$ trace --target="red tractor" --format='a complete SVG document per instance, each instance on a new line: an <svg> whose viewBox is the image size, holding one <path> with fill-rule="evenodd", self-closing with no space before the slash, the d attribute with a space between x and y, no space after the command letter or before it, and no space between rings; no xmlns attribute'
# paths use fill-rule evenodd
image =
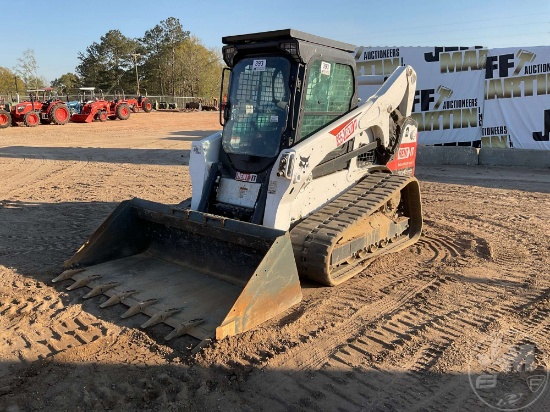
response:
<svg viewBox="0 0 550 412"><path fill-rule="evenodd" d="M109 101L102 99L104 98L98 99L94 96L84 104L80 113L76 113L71 116L71 121L79 123L89 123L95 120L103 122L108 119L115 120L115 119L126 120L130 117L131 110L130 106L127 102L119 100ZM93 88L80 88L82 90L93 91Z"/></svg>
<svg viewBox="0 0 550 412"><path fill-rule="evenodd" d="M64 125L69 122L70 116L70 111L65 102L55 99L44 102L40 111L40 122L43 124L47 124Z"/></svg>
<svg viewBox="0 0 550 412"><path fill-rule="evenodd" d="M8 127L11 125L11 115L9 111L2 109L0 109L0 129Z"/></svg>
<svg viewBox="0 0 550 412"><path fill-rule="evenodd" d="M120 99L129 105L133 113L140 112L138 111L142 110L147 113L152 111L153 107L147 96L143 96L141 95L136 98L126 98L123 90L121 94L117 94L119 101Z"/></svg>
<svg viewBox="0 0 550 412"><path fill-rule="evenodd" d="M138 110L142 110L147 113L151 112L153 107L151 103L148 98L143 96L139 96L137 99L135 98L126 99L126 103L130 104L131 109L134 113L140 111Z"/></svg>
<svg viewBox="0 0 550 412"><path fill-rule="evenodd" d="M38 123L47 124L52 123L58 125L65 125L69 120L69 109L65 103L52 96L52 88L44 88L46 89L33 90L29 90L30 100L21 102L14 105L11 109L11 114L4 111L0 115L0 128L6 127L10 124L16 126L22 123L29 127L33 127L38 125ZM39 92L43 92L42 101L36 99ZM49 91L49 97L45 96Z"/></svg>
<svg viewBox="0 0 550 412"><path fill-rule="evenodd" d="M21 123L24 123L28 127L32 127L37 126L40 122L40 111L42 108L42 102L35 100L33 95L31 94L30 100L21 102L16 104L12 106L11 111L11 123L13 126L17 126Z"/></svg>

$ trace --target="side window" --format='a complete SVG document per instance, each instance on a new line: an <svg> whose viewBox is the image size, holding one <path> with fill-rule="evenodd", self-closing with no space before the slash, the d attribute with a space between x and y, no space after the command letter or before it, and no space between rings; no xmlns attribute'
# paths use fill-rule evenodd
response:
<svg viewBox="0 0 550 412"><path fill-rule="evenodd" d="M354 90L354 83L353 72L350 66L345 65L332 62L319 61L312 62L309 68L302 126L297 140L301 140L319 130L329 123L349 110Z"/></svg>

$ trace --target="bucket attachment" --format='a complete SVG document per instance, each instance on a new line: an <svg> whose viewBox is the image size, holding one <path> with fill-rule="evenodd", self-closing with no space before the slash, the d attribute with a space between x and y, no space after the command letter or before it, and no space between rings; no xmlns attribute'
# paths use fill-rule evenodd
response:
<svg viewBox="0 0 550 412"><path fill-rule="evenodd" d="M86 286L92 290L84 298L105 294L109 297L100 307L122 303L130 307L121 317L128 317L138 313L146 314L151 318L141 326L145 328L162 322L175 328L165 339L187 334L202 340L215 337L219 339L247 331L300 302L302 295L289 234L283 231L225 218L138 199L134 199L121 203L72 258L65 263L66 270L53 281L71 279L75 281L68 289Z"/></svg>
<svg viewBox="0 0 550 412"><path fill-rule="evenodd" d="M95 114L96 113L84 113L78 114L76 113L71 116L71 120L72 122L83 123L89 123L93 121Z"/></svg>

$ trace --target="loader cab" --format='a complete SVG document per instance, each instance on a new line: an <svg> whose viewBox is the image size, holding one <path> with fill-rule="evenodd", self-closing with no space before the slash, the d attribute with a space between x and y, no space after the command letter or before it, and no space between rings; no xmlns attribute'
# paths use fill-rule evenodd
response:
<svg viewBox="0 0 550 412"><path fill-rule="evenodd" d="M260 173L271 167L282 149L290 147L314 133L358 105L355 81L355 71L354 46L293 30L288 29L261 33L224 37L223 57L231 72L228 88L228 99L223 111L222 164L243 173Z"/></svg>
<svg viewBox="0 0 550 412"><path fill-rule="evenodd" d="M223 127L221 147L217 167L212 168L197 210L257 224L262 224L268 189L269 175L281 151L302 141L357 106L354 51L356 47L294 30L289 29L252 34L224 37L223 58L228 67L224 72L220 94L220 102L226 85L223 80L227 69L231 72L227 86L227 100L220 113L220 121ZM345 150L352 143L346 143L340 151Z"/></svg>

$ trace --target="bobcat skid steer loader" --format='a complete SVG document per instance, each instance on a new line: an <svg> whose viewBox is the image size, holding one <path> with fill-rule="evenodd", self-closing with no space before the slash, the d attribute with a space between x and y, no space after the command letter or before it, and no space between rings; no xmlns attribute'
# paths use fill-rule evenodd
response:
<svg viewBox="0 0 550 412"><path fill-rule="evenodd" d="M190 172L193 187L192 198L173 206L137 199L122 202L66 264L67 270L54 280L74 279L69 290L85 286L91 289L85 298L104 294L101 308L120 303L129 307L122 317L142 313L150 317L142 328L162 322L174 327L167 340L186 333L202 340L214 337L218 339L247 331L298 303L302 298L299 275L332 287L363 270L364 262L385 253L395 252L414 243L420 235L422 223L419 186L414 173L417 126L410 117L417 78L412 67L400 67L386 79L355 75L354 46L289 29L223 38L223 57L227 66L222 75L222 89L229 72L228 99L219 117L224 130L192 144ZM360 105L357 96L358 82L371 84L375 80L382 86L374 95Z"/></svg>

